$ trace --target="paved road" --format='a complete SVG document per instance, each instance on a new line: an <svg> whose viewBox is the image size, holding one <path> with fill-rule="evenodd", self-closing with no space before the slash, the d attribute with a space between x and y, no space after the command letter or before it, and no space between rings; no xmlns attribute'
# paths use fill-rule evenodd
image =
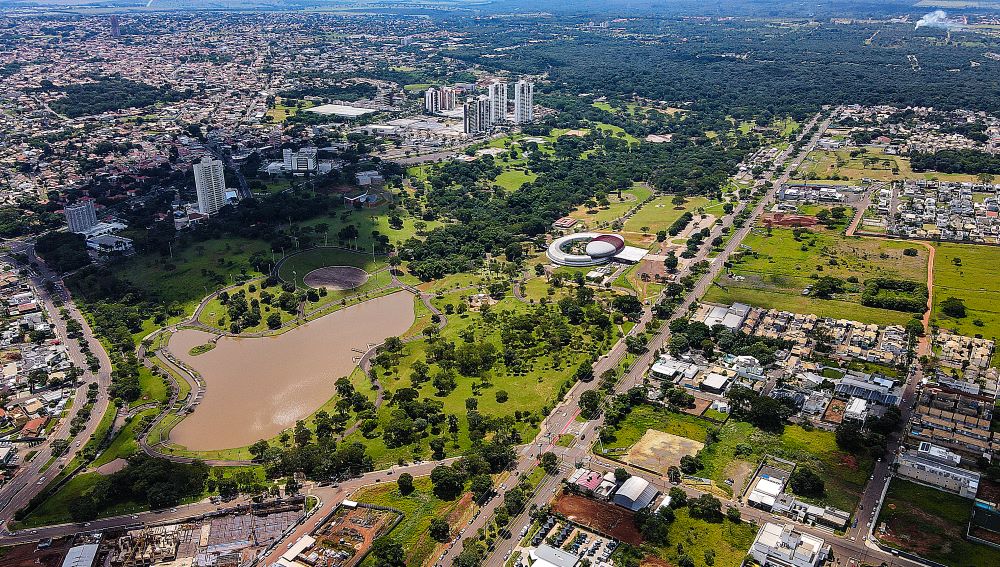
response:
<svg viewBox="0 0 1000 567"><path fill-rule="evenodd" d="M4 524L0 531L0 537L8 533L6 525L17 510L25 506L59 471L62 464L68 463L84 445L95 431L103 415L109 408L108 388L111 381L109 357L95 336L86 320L76 308L65 291L59 292L63 306L81 325L83 335L90 349L100 362L101 369L95 374L88 371L86 359L80 351L77 340L67 340L66 324L60 316L53 299L45 289L45 281L59 281L58 277L50 272L35 258L33 245L17 242L9 242L12 251L24 253L40 267L29 279L36 296L42 301L59 338L67 346L70 358L76 366L85 369L80 386L76 389L73 415L62 420L43 443L31 449L37 451L32 461L20 467L15 476L0 489L0 523ZM77 436L64 457L54 463L44 474L40 470L51 457L51 443L57 439L68 439L71 420L83 405L89 384L97 382L99 395L91 411L91 417ZM4 260L17 264L12 256Z"/></svg>

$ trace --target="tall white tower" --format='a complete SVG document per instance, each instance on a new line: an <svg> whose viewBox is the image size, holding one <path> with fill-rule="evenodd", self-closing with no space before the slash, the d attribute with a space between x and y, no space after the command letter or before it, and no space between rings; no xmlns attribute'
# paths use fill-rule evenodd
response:
<svg viewBox="0 0 1000 567"><path fill-rule="evenodd" d="M534 117L533 110L533 99L534 83L524 80L520 80L515 84L514 93L514 124L523 124L532 122Z"/></svg>
<svg viewBox="0 0 1000 567"><path fill-rule="evenodd" d="M70 232L79 233L84 233L96 226L97 222L95 207L93 201L88 200L64 207L64 212L66 217Z"/></svg>
<svg viewBox="0 0 1000 567"><path fill-rule="evenodd" d="M508 118L507 113L507 82L495 82L489 85L490 114L491 122L495 124L498 123L506 122Z"/></svg>
<svg viewBox="0 0 1000 567"><path fill-rule="evenodd" d="M225 205L225 182L223 161L219 160L214 160L207 156L202 158L201 162L194 164L194 172L199 211L204 214L214 214Z"/></svg>

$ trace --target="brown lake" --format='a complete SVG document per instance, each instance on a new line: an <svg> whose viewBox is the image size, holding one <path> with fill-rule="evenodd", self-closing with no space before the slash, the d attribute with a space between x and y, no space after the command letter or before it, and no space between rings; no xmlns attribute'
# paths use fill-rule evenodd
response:
<svg viewBox="0 0 1000 567"><path fill-rule="evenodd" d="M389 337L402 335L414 322L414 296L406 292L399 292L342 309L276 336L257 338L222 337L211 351L195 356L188 354L191 348L208 342L216 335L198 330L182 329L172 335L168 346L174 355L202 375L207 384L203 399L196 409L170 431L170 441L192 450L215 450L239 447L272 437L309 415L335 394L335 379L350 374L362 352Z"/></svg>

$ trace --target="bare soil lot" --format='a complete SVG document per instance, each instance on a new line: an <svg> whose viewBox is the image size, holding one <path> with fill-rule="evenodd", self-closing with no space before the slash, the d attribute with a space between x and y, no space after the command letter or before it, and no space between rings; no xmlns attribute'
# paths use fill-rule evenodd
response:
<svg viewBox="0 0 1000 567"><path fill-rule="evenodd" d="M703 443L679 436L655 430L649 429L636 444L631 447L625 459L627 463L649 470L656 471L665 476L670 466L679 466L681 458L685 455L693 455L704 447Z"/></svg>
<svg viewBox="0 0 1000 567"><path fill-rule="evenodd" d="M347 290L359 287L368 280L369 274L362 269L351 266L331 266L312 270L303 277L303 283L312 288L325 288L333 290Z"/></svg>
<svg viewBox="0 0 1000 567"><path fill-rule="evenodd" d="M560 494L553 504L553 509L575 522L597 532L634 545L639 545L643 541L634 523L632 512L611 504L597 501L582 496L570 494Z"/></svg>

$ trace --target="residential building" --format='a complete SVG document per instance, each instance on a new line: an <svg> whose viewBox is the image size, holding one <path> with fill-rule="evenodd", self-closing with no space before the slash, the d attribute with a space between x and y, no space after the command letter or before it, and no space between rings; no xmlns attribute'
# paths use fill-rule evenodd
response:
<svg viewBox="0 0 1000 567"><path fill-rule="evenodd" d="M921 392L915 409L912 414L907 435L912 443L928 442L959 454L964 459L973 463L982 457L990 458L994 453L1000 452L1000 443L992 438L991 423L994 411L995 397L976 395L940 386L927 386Z"/></svg>
<svg viewBox="0 0 1000 567"><path fill-rule="evenodd" d="M906 450L901 453L897 460L898 467L897 472L901 477L908 478L944 491L956 494L965 498L975 499L980 484L980 474L944 463L932 457L928 453L917 450ZM923 442L921 445L930 445Z"/></svg>
<svg viewBox="0 0 1000 567"><path fill-rule="evenodd" d="M474 135L489 131L492 127L490 101L489 97L483 96L479 96L467 100L464 106L464 133Z"/></svg>
<svg viewBox="0 0 1000 567"><path fill-rule="evenodd" d="M843 414L843 420L848 421L853 421L863 425L868 417L868 402L863 399L855 397L856 398L851 398Z"/></svg>
<svg viewBox="0 0 1000 567"><path fill-rule="evenodd" d="M204 214L214 214L226 204L225 193L226 191L223 162L206 156L199 162L194 164L194 173L199 211Z"/></svg>
<svg viewBox="0 0 1000 567"><path fill-rule="evenodd" d="M424 107L426 112L430 114L436 114L443 111L450 111L455 109L456 105L456 90L449 87L429 87L424 94Z"/></svg>
<svg viewBox="0 0 1000 567"><path fill-rule="evenodd" d="M750 549L750 555L759 563L764 566L791 567L817 567L823 563L830 554L830 548L823 539L804 533L796 531L791 525L782 525L766 522L759 531Z"/></svg>
<svg viewBox="0 0 1000 567"><path fill-rule="evenodd" d="M514 115L513 122L516 124L522 124L531 123L534 119L533 99L534 87L533 83L522 79L515 83L514 92Z"/></svg>
<svg viewBox="0 0 1000 567"><path fill-rule="evenodd" d="M283 150L283 166L285 170L294 173L304 173L315 172L317 168L317 148L313 147L306 147L298 150L294 150L287 148Z"/></svg>
<svg viewBox="0 0 1000 567"><path fill-rule="evenodd" d="M424 92L424 108L427 113L431 114L435 114L441 111L442 107L440 97L440 92L437 88L431 87Z"/></svg>
<svg viewBox="0 0 1000 567"><path fill-rule="evenodd" d="M493 124L502 123L508 121L507 110L507 102L508 104L507 93L508 88L506 82L496 82L489 85L488 89L490 104L490 119Z"/></svg>
<svg viewBox="0 0 1000 567"><path fill-rule="evenodd" d="M85 200L74 204L64 207L64 213L66 217L70 232L77 233L84 233L88 232L98 224L94 203L92 200Z"/></svg>

